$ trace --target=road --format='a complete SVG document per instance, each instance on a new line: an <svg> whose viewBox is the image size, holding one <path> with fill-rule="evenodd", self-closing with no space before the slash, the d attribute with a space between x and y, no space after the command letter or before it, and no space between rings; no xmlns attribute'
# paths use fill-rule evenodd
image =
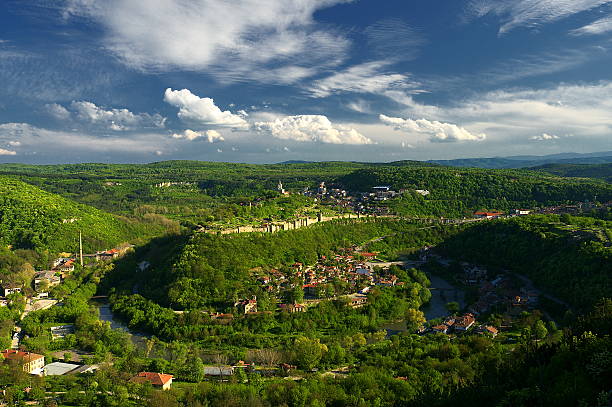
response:
<svg viewBox="0 0 612 407"><path fill-rule="evenodd" d="M23 320L30 312L48 309L58 303L58 300L53 299L49 299L33 301L31 299L26 302L26 305L24 311L20 317L20 320ZM17 324L14 329L11 345L11 349L19 349L20 342L23 335L21 331L21 327Z"/></svg>

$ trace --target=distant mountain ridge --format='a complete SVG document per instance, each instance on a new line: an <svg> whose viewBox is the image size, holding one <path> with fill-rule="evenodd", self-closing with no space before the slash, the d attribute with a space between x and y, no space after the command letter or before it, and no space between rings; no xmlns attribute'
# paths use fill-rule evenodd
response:
<svg viewBox="0 0 612 407"><path fill-rule="evenodd" d="M443 160L430 160L426 162L448 166L459 167L469 167L493 169L506 169L521 168L541 166L547 164L601 164L612 163L612 150L607 152L585 153L587 154L577 153L564 153L541 156L533 156L529 155L523 156L496 157L484 158L474 158Z"/></svg>

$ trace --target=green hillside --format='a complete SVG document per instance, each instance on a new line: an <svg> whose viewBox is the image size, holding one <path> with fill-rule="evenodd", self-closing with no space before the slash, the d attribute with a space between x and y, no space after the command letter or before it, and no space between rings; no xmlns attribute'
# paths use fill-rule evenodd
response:
<svg viewBox="0 0 612 407"><path fill-rule="evenodd" d="M109 248L121 243L161 232L163 228L158 224L151 222L146 223L135 219L119 218L92 207L74 202L61 196L47 192L26 183L6 177L0 177L0 244L21 248L39 250L49 250L53 252L74 251L78 248L78 233L82 230L84 247L87 252Z"/></svg>
<svg viewBox="0 0 612 407"><path fill-rule="evenodd" d="M488 222L481 222L449 238L440 245L439 249L453 258L483 264L494 268L512 271L525 275L532 279L536 284L578 308L588 309L602 298L609 296L612 290L612 222L581 217L563 216L533 216Z"/></svg>
<svg viewBox="0 0 612 407"><path fill-rule="evenodd" d="M508 210L523 207L527 208L560 204L571 202L597 199L604 202L612 199L612 185L596 180L561 178L550 175L517 170L466 169L443 167L382 167L361 169L339 178L339 182L352 191L368 191L376 185L387 185L396 190L405 189L428 189L431 193L426 198L416 194L404 194L401 199L389 201L388 205L397 213L407 215L431 215L448 217L462 216L479 209L493 209Z"/></svg>
<svg viewBox="0 0 612 407"><path fill-rule="evenodd" d="M589 178L594 178L601 179L608 182L612 182L612 163L605 164L594 164L590 165L578 164L549 164L533 168L532 169L564 177Z"/></svg>

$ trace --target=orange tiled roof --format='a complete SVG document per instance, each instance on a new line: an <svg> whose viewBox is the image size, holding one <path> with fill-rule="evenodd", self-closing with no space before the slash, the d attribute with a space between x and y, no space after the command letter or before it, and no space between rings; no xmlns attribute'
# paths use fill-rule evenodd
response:
<svg viewBox="0 0 612 407"><path fill-rule="evenodd" d="M17 360L24 363L27 363L44 357L45 356L29 352L20 351L18 350L8 349L1 352L2 357L6 359L13 360Z"/></svg>
<svg viewBox="0 0 612 407"><path fill-rule="evenodd" d="M149 382L154 385L162 386L169 382L174 377L172 375L156 373L152 372L141 372L130 380L138 383Z"/></svg>

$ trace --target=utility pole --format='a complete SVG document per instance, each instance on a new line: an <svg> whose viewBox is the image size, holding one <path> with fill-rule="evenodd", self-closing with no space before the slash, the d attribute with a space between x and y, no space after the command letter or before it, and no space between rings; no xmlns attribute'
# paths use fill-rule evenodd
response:
<svg viewBox="0 0 612 407"><path fill-rule="evenodd" d="M83 259L83 255L82 238L82 234L80 230L79 233L79 241L80 259L80 263L82 268L84 264Z"/></svg>

